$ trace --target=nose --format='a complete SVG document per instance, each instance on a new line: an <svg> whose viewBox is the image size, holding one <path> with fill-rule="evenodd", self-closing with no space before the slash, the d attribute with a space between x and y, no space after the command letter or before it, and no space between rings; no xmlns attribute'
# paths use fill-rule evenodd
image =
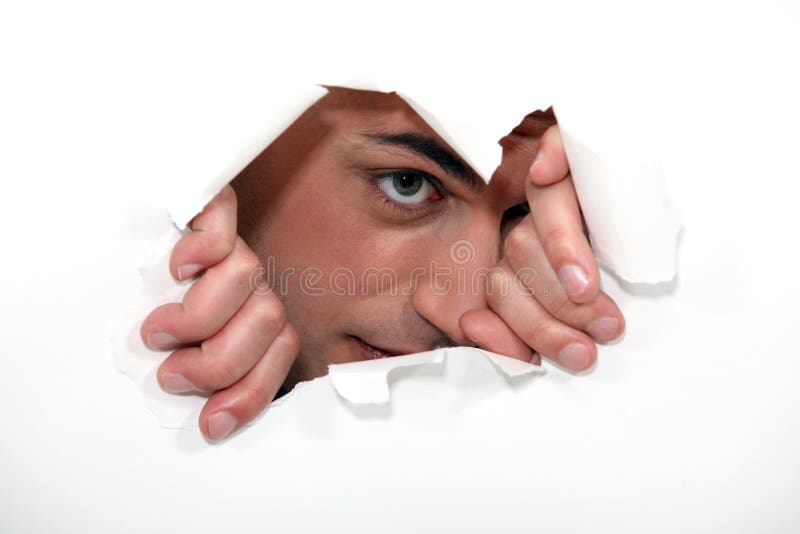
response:
<svg viewBox="0 0 800 534"><path fill-rule="evenodd" d="M459 232L437 241L427 255L431 260L424 277L419 282L412 296L412 303L417 313L444 333L457 344L468 345L473 344L463 333L459 326L459 317L468 310L487 307L486 300L486 282L491 270L499 260L500 236L497 223L489 213L472 221L468 228L462 228Z"/></svg>

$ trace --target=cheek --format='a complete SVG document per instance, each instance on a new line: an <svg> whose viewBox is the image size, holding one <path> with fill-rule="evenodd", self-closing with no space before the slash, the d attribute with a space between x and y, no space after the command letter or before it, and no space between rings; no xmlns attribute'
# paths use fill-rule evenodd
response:
<svg viewBox="0 0 800 534"><path fill-rule="evenodd" d="M310 180L290 191L276 209L265 231L269 237L264 244L281 263L299 268L313 266L327 273L339 268L346 268L357 274L370 267L390 267L402 269L404 263L414 263L426 236L430 236L430 229L423 228L407 229L379 220L374 213L374 201L367 190L351 178L342 177L337 180Z"/></svg>
<svg viewBox="0 0 800 534"><path fill-rule="evenodd" d="M280 235L274 237L283 242L281 248L285 250L288 257L294 257L299 264L317 267L325 273L340 267L353 267L364 261L369 251L374 249L378 240L370 226L371 222L367 214L359 208L357 199L343 199L334 192L321 187L307 188L290 203L291 214L286 217L286 222Z"/></svg>
<svg viewBox="0 0 800 534"><path fill-rule="evenodd" d="M334 294L330 287L330 273L341 266L355 270L354 263L360 261L372 245L361 230L363 223L359 215L340 203L320 182L313 183L287 191L275 206L268 222L263 230L262 256L273 257L276 270L272 277L282 281L275 285L286 308L288 319L300 334L304 353L314 355L336 353L333 349L337 334L343 331L344 320L353 299ZM301 272L310 268L322 271L322 278L313 282L313 288L321 288L321 294L302 289Z"/></svg>
<svg viewBox="0 0 800 534"><path fill-rule="evenodd" d="M264 225L261 257L273 257L276 268L275 279L292 269L295 273L294 278L283 286L282 297L290 317L308 337L325 336L349 323L350 317L363 302L376 296L367 294L361 286L362 273L369 268L390 267L401 273L406 269L399 262L410 263L408 251L413 250L414 243L402 232L378 222L370 210L370 202L354 184L341 180L336 188L320 180L308 180L306 185L300 184L290 191L285 191L282 199L274 208L269 221ZM322 295L312 295L302 290L299 278L301 272L308 268L318 269L323 276L313 285L322 289ZM341 289L353 283L355 292L343 297ZM334 276L344 271L346 276Z"/></svg>

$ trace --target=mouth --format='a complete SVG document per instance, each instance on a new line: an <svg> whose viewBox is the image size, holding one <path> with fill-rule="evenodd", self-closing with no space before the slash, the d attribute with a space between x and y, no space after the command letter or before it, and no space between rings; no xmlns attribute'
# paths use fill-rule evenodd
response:
<svg viewBox="0 0 800 534"><path fill-rule="evenodd" d="M379 359L401 355L401 353L391 351L374 346L355 336L351 336L357 346L360 357L365 360Z"/></svg>

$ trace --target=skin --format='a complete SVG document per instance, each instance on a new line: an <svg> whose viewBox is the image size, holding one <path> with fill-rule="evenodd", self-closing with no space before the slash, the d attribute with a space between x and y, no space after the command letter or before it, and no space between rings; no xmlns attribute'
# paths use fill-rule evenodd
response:
<svg viewBox="0 0 800 534"><path fill-rule="evenodd" d="M178 280L201 274L182 302L159 307L148 316L141 329L144 342L156 351L178 348L160 367L157 380L169 392L214 391L200 416L200 429L211 439L222 439L252 419L270 402L279 388L327 374L327 364L364 360L364 343L392 354L408 354L446 345L473 345L535 363L541 355L572 371L590 369L596 358L595 341L611 341L622 333L625 323L619 308L599 288L599 275L587 241L557 126L550 112L530 114L501 143L504 158L487 186L405 102L395 95L336 88L306 112L233 181L234 190L227 186L192 222L192 232L175 245L169 269ZM397 139L398 134L429 138L440 150L432 160ZM354 283L345 294L332 290L331 275L346 269ZM391 270L396 290L363 276L370 270ZM301 283L300 273L311 268L315 274Z"/></svg>

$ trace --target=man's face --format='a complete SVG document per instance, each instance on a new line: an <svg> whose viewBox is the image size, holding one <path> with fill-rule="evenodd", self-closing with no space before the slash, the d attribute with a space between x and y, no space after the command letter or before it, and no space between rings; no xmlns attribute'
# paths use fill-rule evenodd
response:
<svg viewBox="0 0 800 534"><path fill-rule="evenodd" d="M485 307L485 276L502 255L502 237L525 212L524 182L541 133L554 122L551 114L530 115L503 141L503 160L488 186L403 100L395 95L335 88L309 110L233 181L239 201L239 231L266 268L266 281L282 299L289 320L301 337L301 352L285 384L289 386L327 373L327 365L422 351L453 344L473 345L459 329L458 319L466 310Z"/></svg>

